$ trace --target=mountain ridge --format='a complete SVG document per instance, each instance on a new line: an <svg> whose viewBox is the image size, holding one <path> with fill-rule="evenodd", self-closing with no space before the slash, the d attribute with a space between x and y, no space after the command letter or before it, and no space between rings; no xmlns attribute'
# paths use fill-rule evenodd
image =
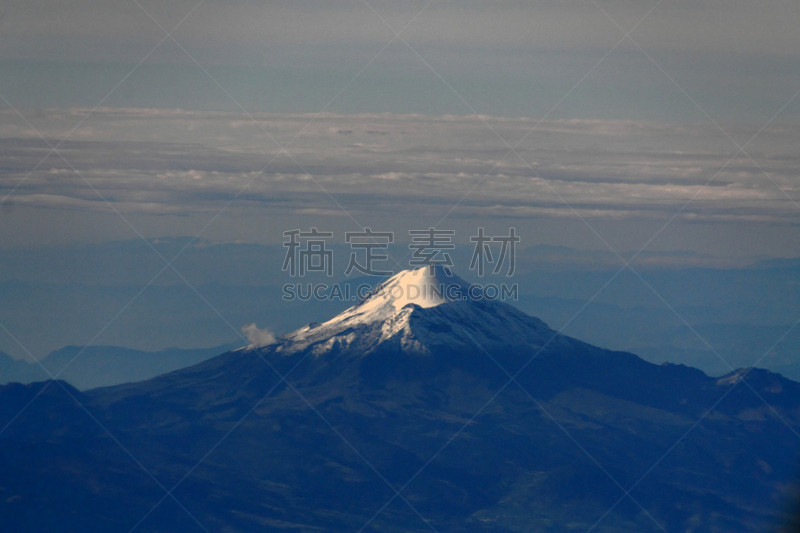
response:
<svg viewBox="0 0 800 533"><path fill-rule="evenodd" d="M231 344L206 348L192 349L170 348L152 352L117 346L105 345L82 346L78 345L68 345L52 352L37 362L16 359L0 351L0 383L5 384L13 382L30 383L49 380L53 376L68 382L79 389L84 390L130 382L142 381L170 371L190 366L233 348Z"/></svg>
<svg viewBox="0 0 800 533"><path fill-rule="evenodd" d="M295 531L573 531L774 530L791 517L787 504L798 486L793 474L800 458L793 427L800 427L800 384L766 371L738 371L716 379L686 365L653 365L629 353L606 350L563 335L501 301L433 297L420 302L384 298L391 279L363 302L320 324L303 327L268 345L242 348L146 381L78 392L54 382L0 389L6 407L0 413L0 470L4 499L0 497L0 524L26 532L46 529L42 524L61 523L76 529L164 531L205 529ZM486 344L450 341L465 332L489 340ZM27 512L33 505L45 510L37 515ZM14 409L31 404L20 416Z"/></svg>

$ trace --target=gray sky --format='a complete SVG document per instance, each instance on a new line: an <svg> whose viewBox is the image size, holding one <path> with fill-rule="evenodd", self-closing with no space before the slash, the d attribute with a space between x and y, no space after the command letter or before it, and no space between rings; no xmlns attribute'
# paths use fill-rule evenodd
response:
<svg viewBox="0 0 800 533"><path fill-rule="evenodd" d="M284 231L314 226L337 234L365 227L395 233L401 250L410 229L454 229L461 244L482 227L497 235L514 226L522 239L521 268L534 268L542 258L534 250L585 251L588 262L619 263L641 251L637 263L672 267L741 265L760 259L800 256L798 153L800 134L800 4L794 0L664 0L460 1L347 0L300 1L15 0L0 2L0 252L3 284L11 288L0 325L31 346L49 330L45 346L97 341L127 344L146 333L154 339L209 341L214 324L228 336L247 322L276 326L253 309L284 316L282 302L261 295L248 306L229 296L218 298L234 308L208 306L204 294L227 280L203 278L203 292L180 277L191 265L167 273L171 278L208 317L153 337L153 312L179 300L154 285L150 289L164 298L129 323L118 306L138 305L142 267L155 276L163 266L153 242L192 242L188 247L264 245L252 253L277 249ZM122 261L60 262L66 248L77 258L87 246L113 247L116 241L141 243L151 256ZM40 303L60 299L66 314L80 304L97 310L76 338L74 323L41 327ZM278 256L254 267L268 285L281 279ZM21 346L8 335L0 336L0 349L22 355ZM83 287L105 286L126 287L115 299ZM793 324L797 317L788 315L774 323ZM40 299L21 305L37 290ZM217 272L211 261L203 272Z"/></svg>
<svg viewBox="0 0 800 533"><path fill-rule="evenodd" d="M93 106L101 100L110 105L283 112L361 112L480 113L509 116L689 120L707 113L717 121L767 122L800 87L800 37L796 30L800 8L793 0L691 0L452 1L345 0L265 2L247 1L70 1L19 0L6 2L0 29L0 92L16 107ZM797 120L799 108L795 105L781 111L781 120Z"/></svg>

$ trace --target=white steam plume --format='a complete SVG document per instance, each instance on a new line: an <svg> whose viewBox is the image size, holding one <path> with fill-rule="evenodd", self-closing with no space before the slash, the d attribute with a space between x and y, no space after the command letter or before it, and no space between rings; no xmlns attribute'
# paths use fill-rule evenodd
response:
<svg viewBox="0 0 800 533"><path fill-rule="evenodd" d="M263 346L271 344L275 342L275 336L269 329L265 328L262 329L257 327L256 323L252 323L242 326L241 330L251 344L255 346Z"/></svg>

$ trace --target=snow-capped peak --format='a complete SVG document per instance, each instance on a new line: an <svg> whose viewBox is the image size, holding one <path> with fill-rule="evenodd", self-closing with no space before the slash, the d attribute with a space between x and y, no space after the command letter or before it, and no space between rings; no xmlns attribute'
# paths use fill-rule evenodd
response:
<svg viewBox="0 0 800 533"><path fill-rule="evenodd" d="M410 303L425 308L434 307L446 302L468 297L469 284L443 267L433 266L402 271L389 279L378 287L371 297L362 304L362 310L383 306L389 302L397 312Z"/></svg>
<svg viewBox="0 0 800 533"><path fill-rule="evenodd" d="M497 344L529 344L548 328L540 321L527 315L504 303L484 300L479 290L445 268L427 266L419 269L401 271L377 287L369 297L323 323L305 326L285 336L277 350L287 354L311 348L317 353L356 348L366 353L386 341L390 341L402 349L425 353L433 345L447 345L452 347Z"/></svg>

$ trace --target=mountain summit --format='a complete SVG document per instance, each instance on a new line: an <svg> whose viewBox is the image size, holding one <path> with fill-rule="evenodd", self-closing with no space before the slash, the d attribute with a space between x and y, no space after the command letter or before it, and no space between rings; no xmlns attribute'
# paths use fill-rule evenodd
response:
<svg viewBox="0 0 800 533"><path fill-rule="evenodd" d="M275 349L280 353L293 353L310 348L316 355L331 351L354 351L366 356L376 350L392 347L407 353L434 353L437 349L452 350L481 350L533 348L541 346L549 329L543 322L524 313L509 305L491 298L477 285L472 285L443 267L433 266L402 271L381 284L364 300L321 324L311 324L286 335Z"/></svg>

